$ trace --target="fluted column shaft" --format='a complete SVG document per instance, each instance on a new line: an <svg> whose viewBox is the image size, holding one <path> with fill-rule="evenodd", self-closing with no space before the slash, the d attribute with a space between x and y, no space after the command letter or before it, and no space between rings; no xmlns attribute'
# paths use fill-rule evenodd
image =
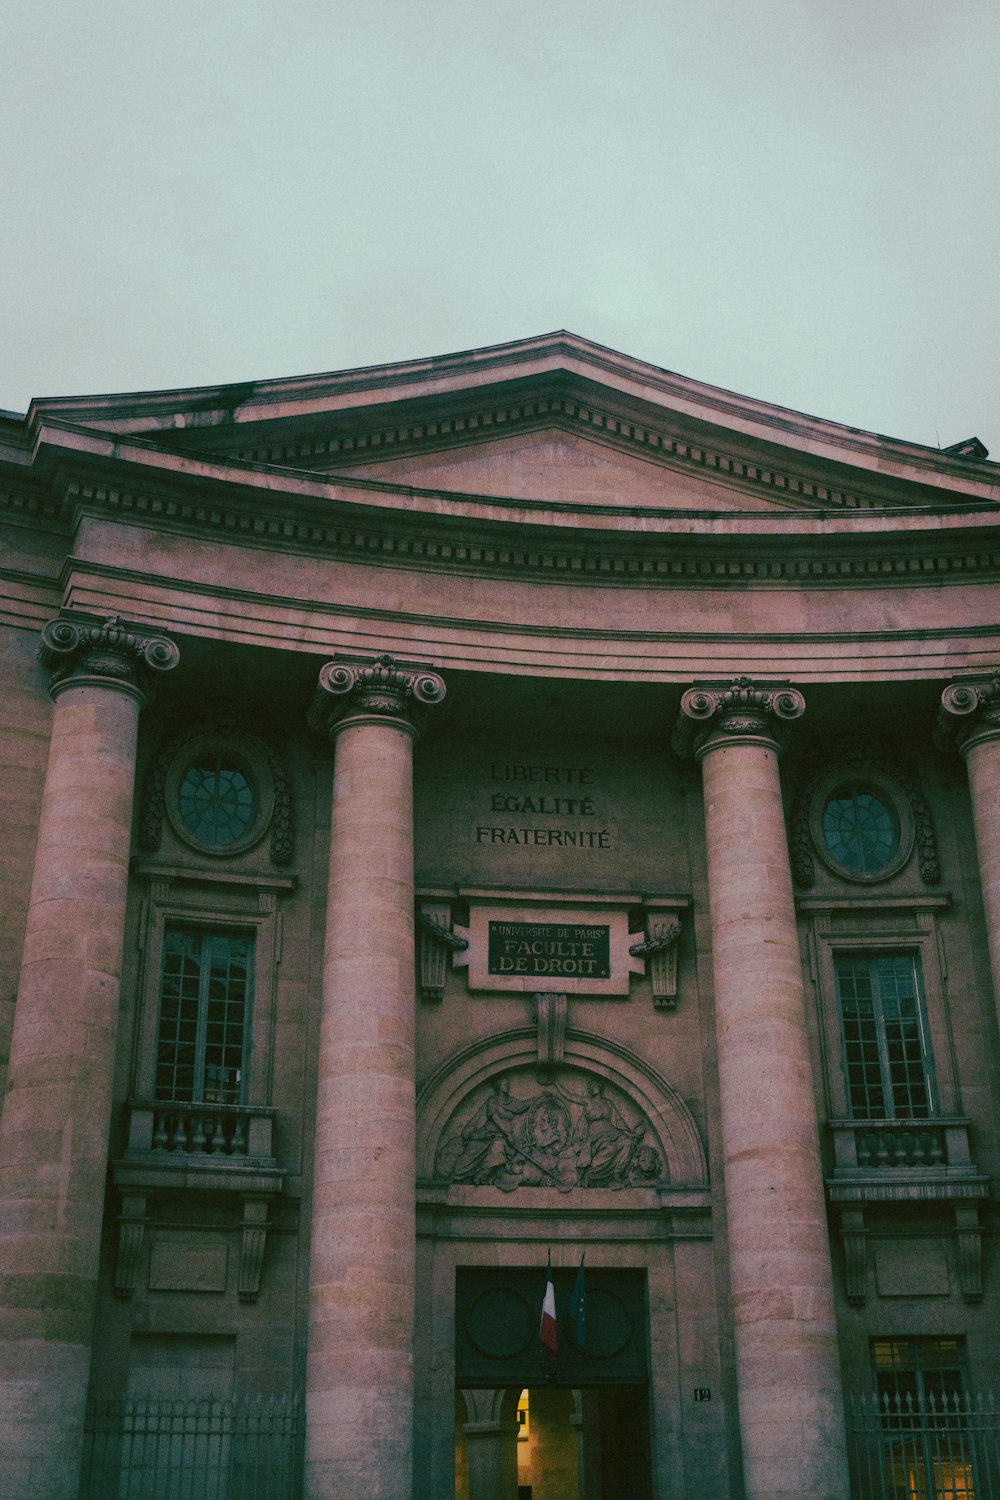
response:
<svg viewBox="0 0 1000 1500"><path fill-rule="evenodd" d="M807 1040L803 984L778 768L782 721L800 715L805 703L795 691L769 692L739 678L728 691L691 690L683 701L688 743L702 761L730 1281L745 1482L748 1500L847 1500L848 1482L835 1306L814 1091Z"/></svg>
<svg viewBox="0 0 1000 1500"><path fill-rule="evenodd" d="M974 826L995 1001L1000 1019L1000 672L990 678L953 683L943 694L939 739L943 749L957 744L966 762L973 810Z"/></svg>
<svg viewBox="0 0 1000 1500"><path fill-rule="evenodd" d="M8 1089L0 1130L0 1425L6 1456L1 1487L6 1500L76 1500L101 1234L125 919L138 719L152 673L176 664L177 648L161 638L140 637L116 620L86 627L64 619L45 628L42 659L56 670L52 690L55 702L13 1032Z"/></svg>
<svg viewBox="0 0 1000 1500"><path fill-rule="evenodd" d="M381 1500L411 1500L415 1275L415 1146L412 748L420 707L445 696L440 677L383 659L376 663L335 662L324 668L313 719L332 734L336 744L314 1158L307 1405L306 1494L310 1500L363 1496Z"/></svg>

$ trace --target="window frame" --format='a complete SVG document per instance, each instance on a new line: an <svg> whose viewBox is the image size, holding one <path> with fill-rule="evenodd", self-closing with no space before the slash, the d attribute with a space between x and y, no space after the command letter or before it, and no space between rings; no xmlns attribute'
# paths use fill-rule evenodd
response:
<svg viewBox="0 0 1000 1500"><path fill-rule="evenodd" d="M874 952L867 948L840 948L833 956L834 977L840 1033L841 1064L849 1119L857 1122L894 1120L898 1121L929 1120L939 1116L934 1059L927 1019L920 954L911 946L896 950L881 948ZM906 959L911 967L923 1086L926 1108L924 1113L896 1112L895 1096L900 1084L894 1073L890 1039L887 1030L883 991L877 982L870 983L879 1072L879 1088L885 1107L882 1113L857 1114L854 1109L855 1086L853 1082L843 994L840 979L841 960L852 960L866 964L871 975L880 960ZM867 1093L863 1059L860 1086Z"/></svg>
<svg viewBox="0 0 1000 1500"><path fill-rule="evenodd" d="M966 1337L957 1335L890 1334L869 1336L869 1363L873 1395L880 1425L885 1494L914 1493L915 1484L927 1500L947 1500L951 1496L978 1494L975 1434L968 1417L969 1370ZM909 1343L914 1355L908 1362L878 1367L876 1345ZM939 1363L928 1357L932 1346L955 1343L958 1357L954 1361Z"/></svg>
<svg viewBox="0 0 1000 1500"><path fill-rule="evenodd" d="M132 1063L132 1098L154 1102L160 1015L160 1002L166 930L171 926L252 937L252 972L244 1046L243 1105L269 1105L272 1093L277 971L281 956L281 930L280 895L295 888L294 878L263 879L220 872L158 867L142 864L138 870L150 883L140 928L140 969L134 1053Z"/></svg>
<svg viewBox="0 0 1000 1500"><path fill-rule="evenodd" d="M159 1103L206 1104L224 1108L247 1104L248 1062L253 1021L255 933L250 930L195 921L176 922L168 921L164 926L158 1005L156 1053L154 1060L154 1099ZM219 939L226 941L240 940L247 945L245 983L240 1024L238 1081L235 1098L210 1099L208 1085L209 1059L211 1044L208 1033L211 1024L213 957L207 945ZM169 939L172 932L184 937L198 936L200 942L196 1023L195 1027L192 1093L190 1098L180 1095L175 1087L169 1095L160 1095L160 1075L164 1047L170 1047L174 1055L170 1067L175 1080L180 1067L179 1057L183 1044L177 1035L172 1040L164 1038L164 1011ZM219 1083L217 1091L224 1096L228 1090L224 1077ZM224 1037L221 1044L225 1054L234 1045ZM223 1023L226 1033L232 1023L227 1016ZM184 1001L178 993L178 1011ZM228 994L224 1003L228 1009L231 999Z"/></svg>
<svg viewBox="0 0 1000 1500"><path fill-rule="evenodd" d="M186 739L177 748L169 762L164 783L164 806L169 824L180 842L200 854L213 859L225 860L245 853L263 840L271 825L275 802L274 778L264 756L242 737L207 731ZM180 793L187 770L201 760L209 760L215 758L229 759L242 773L254 800L254 817L241 836L224 845L208 843L198 838L186 824L181 810Z"/></svg>
<svg viewBox="0 0 1000 1500"><path fill-rule="evenodd" d="M941 894L921 898L861 895L850 897L800 897L796 905L807 923L806 936L810 976L814 985L817 1010L817 1034L828 1119L860 1124L851 1113L842 1039L841 1014L834 959L840 953L861 953L873 957L906 952L918 957L926 1043L932 1072L935 1119L961 1116L947 997L947 972L938 917L951 906L949 896Z"/></svg>
<svg viewBox="0 0 1000 1500"><path fill-rule="evenodd" d="M860 764L856 766L836 766L829 769L814 787L809 806L809 829L812 842L820 862L836 877L854 884L870 886L888 881L903 870L912 855L915 839L915 821L909 797L890 777L879 769ZM895 814L899 831L897 848L889 860L876 871L868 873L851 869L838 861L825 840L824 816L827 805L835 790L846 785L862 786L867 784Z"/></svg>

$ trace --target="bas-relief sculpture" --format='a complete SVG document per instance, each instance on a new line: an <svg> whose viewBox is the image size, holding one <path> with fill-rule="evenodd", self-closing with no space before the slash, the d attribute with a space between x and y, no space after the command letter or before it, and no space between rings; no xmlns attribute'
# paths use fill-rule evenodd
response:
<svg viewBox="0 0 1000 1500"><path fill-rule="evenodd" d="M532 1089L527 1078L517 1093L508 1074L492 1079L489 1096L476 1107L460 1131L445 1138L437 1155L436 1174L456 1184L492 1185L508 1192L527 1186L555 1187L563 1193L578 1187L614 1189L654 1184L664 1176L661 1153L645 1139L649 1128L644 1120L631 1121L600 1079L588 1078L580 1091L559 1078Z"/></svg>

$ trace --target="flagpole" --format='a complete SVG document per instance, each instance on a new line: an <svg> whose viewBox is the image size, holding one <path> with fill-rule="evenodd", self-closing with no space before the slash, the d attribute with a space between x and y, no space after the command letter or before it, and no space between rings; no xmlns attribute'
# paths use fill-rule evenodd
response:
<svg viewBox="0 0 1000 1500"><path fill-rule="evenodd" d="M573 1337L575 1345L580 1352L585 1352L586 1295L585 1286L585 1251L582 1253L570 1300L570 1317L573 1327Z"/></svg>

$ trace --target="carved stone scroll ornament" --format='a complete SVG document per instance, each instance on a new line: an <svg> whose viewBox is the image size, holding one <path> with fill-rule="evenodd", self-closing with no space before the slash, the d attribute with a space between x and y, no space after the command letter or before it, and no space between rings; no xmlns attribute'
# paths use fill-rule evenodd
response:
<svg viewBox="0 0 1000 1500"><path fill-rule="evenodd" d="M648 1126L643 1119L632 1121L598 1078L588 1078L583 1094L570 1089L559 1079L549 1086L516 1093L509 1075L493 1078L488 1095L458 1133L446 1138L437 1152L436 1175L455 1184L492 1185L508 1193L522 1187L553 1187L566 1194L576 1188L622 1189L631 1186L654 1186L662 1179L664 1168L660 1152L645 1140Z"/></svg>
<svg viewBox="0 0 1000 1500"><path fill-rule="evenodd" d="M396 660L388 654L375 658L338 656L321 668L318 686L309 713L310 727L333 737L346 721L374 717L394 720L415 734L419 731L428 708L441 702L447 693L445 683L437 673L423 665Z"/></svg>
<svg viewBox="0 0 1000 1500"><path fill-rule="evenodd" d="M1000 737L1000 670L996 670L987 678L956 681L943 690L935 735L935 744L940 751L949 752L957 748L962 751L977 739Z"/></svg>
<svg viewBox="0 0 1000 1500"><path fill-rule="evenodd" d="M840 1224L845 1260L845 1286L848 1303L853 1307L863 1307L867 1297L867 1231L863 1210L851 1209L840 1213Z"/></svg>
<svg viewBox="0 0 1000 1500"><path fill-rule="evenodd" d="M422 903L417 912L417 926L419 941L419 984L421 998L425 1001L439 1002L443 997L448 955L469 948L468 940L452 930L451 906L447 903Z"/></svg>
<svg viewBox="0 0 1000 1500"><path fill-rule="evenodd" d="M267 1199L246 1195L243 1200L238 1275L238 1299L244 1303L253 1303L259 1295L264 1257L269 1226Z"/></svg>
<svg viewBox="0 0 1000 1500"><path fill-rule="evenodd" d="M769 686L758 685L748 676L740 675L727 686L708 684L697 685L684 693L681 700L680 715L672 740L674 752L684 758L698 754L711 737L763 737L782 745L790 722L800 717L805 710L805 699L799 691L783 683Z"/></svg>
<svg viewBox="0 0 1000 1500"><path fill-rule="evenodd" d="M956 1205L954 1210L956 1251L960 1288L964 1301L973 1305L983 1301L983 1232L978 1207Z"/></svg>
<svg viewBox="0 0 1000 1500"><path fill-rule="evenodd" d="M116 1298L130 1299L134 1292L145 1233L146 1221L146 1198L142 1196L125 1196L122 1201L122 1211L119 1217L119 1235L114 1275L114 1291Z"/></svg>
<svg viewBox="0 0 1000 1500"><path fill-rule="evenodd" d="M649 958L649 971L655 1008L672 1010L676 1007L677 995L677 944L682 928L678 921L662 916L650 916L647 923L647 936L645 940L629 947L631 956Z"/></svg>
<svg viewBox="0 0 1000 1500"><path fill-rule="evenodd" d="M98 683L129 691L143 704L150 698L156 675L175 668L179 661L179 648L165 636L149 634L127 624L115 613L101 620L55 619L44 627L38 654L40 662L50 673L50 690L54 696L67 687Z"/></svg>
<svg viewBox="0 0 1000 1500"><path fill-rule="evenodd" d="M566 993L536 992L533 998L534 1011L537 1035L537 1054L539 1064L543 1066L556 1066L562 1063L564 1056L568 1006Z"/></svg>

